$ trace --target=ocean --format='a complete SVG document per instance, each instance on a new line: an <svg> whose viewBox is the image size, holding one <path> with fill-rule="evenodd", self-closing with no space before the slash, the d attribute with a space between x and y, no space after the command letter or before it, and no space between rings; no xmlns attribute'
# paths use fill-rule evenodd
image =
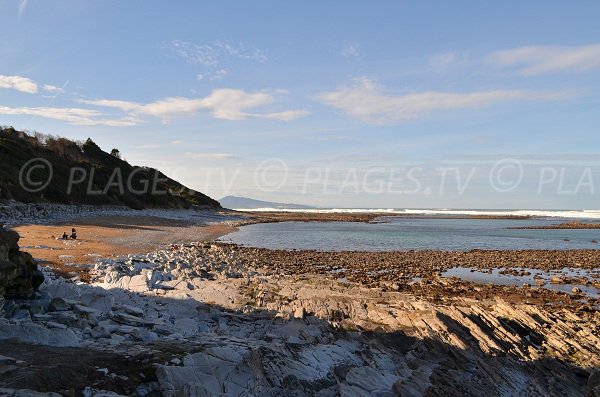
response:
<svg viewBox="0 0 600 397"><path fill-rule="evenodd" d="M600 229L514 229L515 227L552 225L575 219L584 220L584 216L534 218L526 219L467 219L440 217L416 218L386 216L378 219L379 223L339 222L290 222L255 224L241 227L238 231L222 237L221 241L232 242L245 246L278 249L312 249L330 251L349 251L440 250L457 250L490 249L502 250L515 249L600 249ZM594 211L587 219L592 223L600 211ZM491 213L478 211L467 215L492 215ZM444 211L443 215L450 215L450 211ZM465 213L458 214L455 210L451 215L460 215ZM499 215L498 211L494 211L493 215ZM513 210L510 215L517 215ZM505 211L502 215L508 215Z"/></svg>
<svg viewBox="0 0 600 397"><path fill-rule="evenodd" d="M285 212L308 213L380 213L388 215L408 215L471 216L525 216L562 219L600 219L600 209L580 210L548 210L526 209L419 209L397 208L319 208L297 209L275 208L256 208L250 209L238 208L234 208L235 210L253 212Z"/></svg>

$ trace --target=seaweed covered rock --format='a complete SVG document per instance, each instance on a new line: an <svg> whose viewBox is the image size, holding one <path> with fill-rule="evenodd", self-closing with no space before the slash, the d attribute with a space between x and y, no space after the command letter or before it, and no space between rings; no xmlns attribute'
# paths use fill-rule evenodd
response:
<svg viewBox="0 0 600 397"><path fill-rule="evenodd" d="M18 233L12 231L8 231L0 226L0 314L2 314L2 309L5 297L10 298L25 299L31 297L36 289L40 286L44 279L43 275L37 268L37 264L29 253L21 252L18 245L19 237Z"/></svg>

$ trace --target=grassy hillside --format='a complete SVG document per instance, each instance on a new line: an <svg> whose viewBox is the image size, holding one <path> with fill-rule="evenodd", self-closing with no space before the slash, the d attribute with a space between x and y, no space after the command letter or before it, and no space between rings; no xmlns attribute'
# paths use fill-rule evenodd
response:
<svg viewBox="0 0 600 397"><path fill-rule="evenodd" d="M133 166L121 159L116 151L111 154L103 151L90 138L84 143L76 142L63 138L46 136L39 134L28 134L15 130L11 127L0 127L0 199L12 199L23 202L52 202L70 204L123 205L133 208L188 208L195 205L199 206L220 207L219 203L206 195L189 189L152 168ZM28 172L31 180L36 182L51 181L44 189L37 192L28 191L28 186L24 187L20 180L27 180ZM52 176L46 168L23 168L30 160L37 158L46 159L52 166Z"/></svg>

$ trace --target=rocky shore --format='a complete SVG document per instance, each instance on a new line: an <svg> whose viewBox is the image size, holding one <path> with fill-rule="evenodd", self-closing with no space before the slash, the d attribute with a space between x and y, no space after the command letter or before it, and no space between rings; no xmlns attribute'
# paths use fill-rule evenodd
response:
<svg viewBox="0 0 600 397"><path fill-rule="evenodd" d="M90 269L90 284L59 278L45 268L46 279L32 299L10 298L4 304L6 318L0 319L0 394L17 395L19 390L32 389L48 394L99 396L129 395L204 396L220 395L421 396L480 395L591 396L600 394L600 320L595 303L583 303L564 294L544 295L553 305L527 300L526 291L516 297L504 289L470 294L445 290L482 288L438 276L440 271L452 265L481 263L481 268L501 263L553 268L563 266L598 267L598 254L593 251L541 254L536 262L534 252L449 253L330 253L271 251L211 243L197 243L116 259L99 259ZM379 267L390 267L394 276L372 273Z"/></svg>
<svg viewBox="0 0 600 397"><path fill-rule="evenodd" d="M23 203L12 200L0 200L0 225L12 226L22 224L50 224L63 223L90 217L113 216L144 217L157 217L185 221L191 223L201 223L212 217L214 221L222 221L221 213L230 211L202 207L187 209L146 209L136 210L123 206L91 205L76 205L49 203Z"/></svg>
<svg viewBox="0 0 600 397"><path fill-rule="evenodd" d="M531 219L533 216L513 215L426 215L404 214L397 213L391 214L385 211L379 212L299 212L281 211L274 212L264 211L254 211L242 212L236 211L237 213L246 215L249 219L241 224L283 222L368 222L366 223L375 222L377 223L386 222L388 217L412 219L410 218L423 219L491 219L524 220Z"/></svg>
<svg viewBox="0 0 600 397"><path fill-rule="evenodd" d="M493 285L479 285L475 288L469 288L469 284L455 280L452 286L459 287L456 291L446 288L447 280L442 280L439 276L444 272L453 268L478 269L484 271L501 268L508 269L537 269L543 272L550 272L573 268L590 270L595 278L574 280L563 277L563 282L574 281L578 283L593 285L600 289L600 250L559 250L553 251L531 250L515 250L511 251L489 250L457 251L434 251L428 250L414 251L372 252L351 251L341 252L327 252L311 250L273 250L261 248L241 247L233 244L219 243L224 248L230 250L242 261L264 266L279 274L290 275L317 275L338 280L345 280L367 286L395 290L402 290L416 294L441 292L445 295L450 294L466 294L473 297L488 296L495 294L516 294L524 297L541 296L550 303L555 302L564 302L565 294L555 293L541 288L535 289ZM417 279L424 279L423 283L414 283Z"/></svg>
<svg viewBox="0 0 600 397"><path fill-rule="evenodd" d="M587 223L576 221L572 221L570 222L566 222L554 225L531 226L519 227L513 229L600 229L600 223Z"/></svg>

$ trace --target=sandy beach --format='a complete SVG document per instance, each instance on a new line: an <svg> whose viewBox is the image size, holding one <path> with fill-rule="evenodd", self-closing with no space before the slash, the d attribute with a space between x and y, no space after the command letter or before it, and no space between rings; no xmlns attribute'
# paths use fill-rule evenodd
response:
<svg viewBox="0 0 600 397"><path fill-rule="evenodd" d="M65 224L44 225L26 224L14 228L21 236L20 243L21 247L43 263L47 263L60 274L73 276L77 274L86 279L89 265L97 258L114 258L131 254L144 253L168 246L198 241L210 241L235 230L235 227L224 223L198 226L190 222L157 217L135 216L98 216L76 219ZM65 240L59 239L63 232L70 234L71 228L77 229L78 238Z"/></svg>

